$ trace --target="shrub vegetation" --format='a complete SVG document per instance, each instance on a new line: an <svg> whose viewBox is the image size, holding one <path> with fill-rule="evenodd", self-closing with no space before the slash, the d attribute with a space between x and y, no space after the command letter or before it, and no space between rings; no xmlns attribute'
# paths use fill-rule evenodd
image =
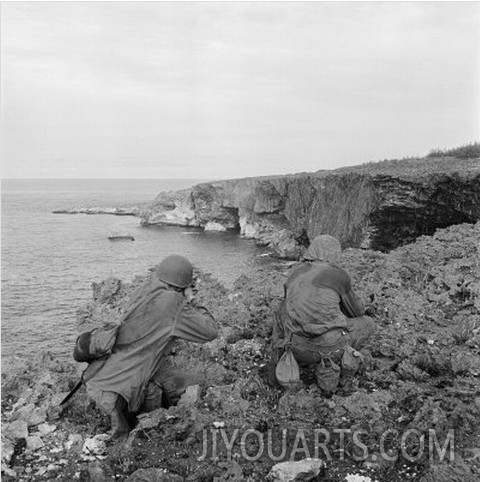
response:
<svg viewBox="0 0 480 482"><path fill-rule="evenodd" d="M449 149L432 149L426 157L428 158L445 157L452 157L460 159L469 159L480 158L480 142L475 142L473 143L467 144L460 147Z"/></svg>

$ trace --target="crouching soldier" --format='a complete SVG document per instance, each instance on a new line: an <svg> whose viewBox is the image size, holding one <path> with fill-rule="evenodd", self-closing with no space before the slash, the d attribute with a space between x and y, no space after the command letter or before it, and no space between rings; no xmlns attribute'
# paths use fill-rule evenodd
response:
<svg viewBox="0 0 480 482"><path fill-rule="evenodd" d="M313 240L300 263L293 268L284 286L285 296L276 315L272 336L273 357L276 364L285 350L290 349L299 366L314 365L317 384L327 393L333 393L337 389L341 375L353 376L358 368L362 355L358 352L376 329L373 319L365 315L364 305L355 294L351 285L351 278L345 270L335 264L339 261L341 254L341 247L337 239L328 235L320 235Z"/></svg>
<svg viewBox="0 0 480 482"><path fill-rule="evenodd" d="M217 337L217 327L213 318L205 308L195 305L192 288L193 280L193 271L191 263L184 257L177 255L172 255L165 258L157 267L152 278L134 292L126 309L123 321L119 328L112 352L105 358L93 361L88 367L84 375L88 394L96 403L98 407L111 416L112 438L117 438L129 432L133 415L143 411L150 411L165 405L175 404L191 383L193 378L175 372L169 363L167 355L175 339L181 339L202 343L209 342Z"/></svg>

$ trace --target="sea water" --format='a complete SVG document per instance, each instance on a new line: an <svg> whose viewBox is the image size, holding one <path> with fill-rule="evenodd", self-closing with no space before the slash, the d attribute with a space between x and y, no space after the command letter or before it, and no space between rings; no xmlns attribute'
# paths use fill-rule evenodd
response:
<svg viewBox="0 0 480 482"><path fill-rule="evenodd" d="M123 216L75 214L53 214L52 210L86 207L110 207L152 200L161 191L185 188L195 184L194 180L57 179L53 180L2 180L1 203L1 335L2 361L16 357L28 357L39 351L49 351L58 356L70 357L76 335L76 311L92 299L92 282L99 282L111 276L127 281L146 273L166 255L176 253L187 256L196 267L209 272L229 287L240 274L247 273L262 251L251 241L232 233L206 232L196 229L161 226L142 227L137 216ZM107 236L111 234L131 234L135 241L110 241Z"/></svg>

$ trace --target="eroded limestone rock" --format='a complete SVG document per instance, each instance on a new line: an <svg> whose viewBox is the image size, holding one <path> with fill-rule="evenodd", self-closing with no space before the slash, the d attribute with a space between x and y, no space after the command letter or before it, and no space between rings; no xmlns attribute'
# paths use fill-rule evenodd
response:
<svg viewBox="0 0 480 482"><path fill-rule="evenodd" d="M317 476L325 465L323 461L319 459L308 458L303 460L293 462L285 462L274 465L267 477L267 479L273 482L282 482L307 481L311 480Z"/></svg>
<svg viewBox="0 0 480 482"><path fill-rule="evenodd" d="M185 226L209 226L215 223L227 229L239 229L242 235L259 239L264 244L270 242L279 256L290 258L302 250L302 240L307 241L324 232L339 238L343 247L361 247L387 251L412 241L422 235L432 235L436 229L463 222L474 223L480 219L480 164L478 160L414 159L401 161L389 161L328 171L281 176L238 179L199 184L188 190L160 193L146 210L142 220L146 224L175 224ZM292 238L277 236L285 229L294 234Z"/></svg>

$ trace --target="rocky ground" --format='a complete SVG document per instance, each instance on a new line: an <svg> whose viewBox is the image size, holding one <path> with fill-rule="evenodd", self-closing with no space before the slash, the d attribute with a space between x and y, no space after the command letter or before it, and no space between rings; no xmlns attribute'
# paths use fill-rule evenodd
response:
<svg viewBox="0 0 480 482"><path fill-rule="evenodd" d="M303 388L288 392L275 385L267 351L274 311L280 299L289 263L262 259L252 270L252 276L239 278L232 289L226 289L208 275L200 274L198 300L210 309L221 325L221 337L208 345L177 344L172 360L180 369L195 373L203 382L189 390L179 405L140 417L137 428L126 442L114 444L107 440L108 420L87 401L83 387L62 410L58 404L76 382L81 366L43 354L2 373L2 480L37 481L45 480L212 481L269 480L396 481L480 481L480 223L457 225L386 254L369 250L346 249L341 264L351 273L357 292L374 308L378 331L369 344L361 371L354 383L345 384L335 396L327 397L317 389L308 370L303 373ZM129 285L113 279L94 286L93 302L78 312L81 329L89 329L100 320L115 322L125 303L125 296L144 279L140 276ZM297 466L275 466L290 460L303 461L304 478L285 475L302 470Z"/></svg>

